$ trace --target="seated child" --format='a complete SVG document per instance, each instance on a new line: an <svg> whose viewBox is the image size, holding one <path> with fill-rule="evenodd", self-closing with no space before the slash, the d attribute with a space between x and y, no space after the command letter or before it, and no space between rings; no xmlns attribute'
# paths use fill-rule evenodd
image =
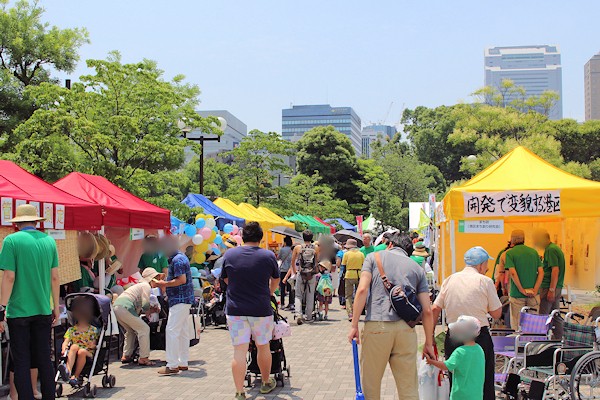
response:
<svg viewBox="0 0 600 400"><path fill-rule="evenodd" d="M63 362L59 366L59 370L64 381L68 381L72 386L76 386L80 384L80 375L85 365L88 358L93 358L99 336L99 329L90 324L93 319L93 307L92 300L87 298L78 298L74 300L72 308L72 313L74 320L74 326L70 327L65 334L62 349L63 355L68 349L66 366Z"/></svg>
<svg viewBox="0 0 600 400"><path fill-rule="evenodd" d="M463 345L455 349L450 356L445 362L435 360L427 356L427 363L435 366L443 371L450 371L452 374L452 387L450 395L450 400L481 400L483 397L483 390L485 378L485 356L482 348L474 342L480 332L480 323L476 318L464 315L459 317L457 321L448 325L450 337L455 343L463 343Z"/></svg>
<svg viewBox="0 0 600 400"><path fill-rule="evenodd" d="M331 261L321 261L319 264L320 277L318 277L317 289L318 311L320 315L324 306L324 310L325 308L324 320L328 319L329 306L332 302L333 292L333 285L331 275L330 273L331 269Z"/></svg>

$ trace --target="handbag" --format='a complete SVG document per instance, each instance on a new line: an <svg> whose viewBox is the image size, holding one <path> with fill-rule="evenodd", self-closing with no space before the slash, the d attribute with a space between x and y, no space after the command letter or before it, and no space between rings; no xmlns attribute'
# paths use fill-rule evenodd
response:
<svg viewBox="0 0 600 400"><path fill-rule="evenodd" d="M374 255L379 273L384 285L390 296L391 305L398 316L406 322L409 326L413 327L421 320L422 307L418 299L416 291L410 284L394 284L390 282L385 273L381 260L380 253L375 253Z"/></svg>
<svg viewBox="0 0 600 400"><path fill-rule="evenodd" d="M202 326L200 322L200 318L199 314L195 313L190 313L188 321L189 321L188 326L190 342L190 347L197 345L200 341L200 334L202 331Z"/></svg>
<svg viewBox="0 0 600 400"><path fill-rule="evenodd" d="M291 327L285 320L281 319L277 321L275 321L273 331L273 340L277 340L281 339L285 337L289 337L293 334L292 333Z"/></svg>

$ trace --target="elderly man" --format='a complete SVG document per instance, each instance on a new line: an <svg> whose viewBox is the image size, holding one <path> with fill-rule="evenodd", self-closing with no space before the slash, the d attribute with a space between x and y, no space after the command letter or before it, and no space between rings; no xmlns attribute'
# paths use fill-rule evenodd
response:
<svg viewBox="0 0 600 400"><path fill-rule="evenodd" d="M5 312L11 337L10 346L11 354L14 361L14 379L19 399L34 399L30 369L32 362L38 367L43 399L54 399L54 369L52 365L50 344L52 323L59 317L59 294L58 253L54 239L46 234L36 229L36 223L45 220L37 215L37 209L32 205L27 204L17 207L15 218L11 220L19 231L9 235L4 239L0 256L0 269L4 271L1 288L0 307L0 332L4 331Z"/></svg>
<svg viewBox="0 0 600 400"><path fill-rule="evenodd" d="M424 270L413 262L409 257L413 250L412 242L408 236L401 234L394 234L390 240L390 249L369 255L366 259L361 273L359 286L354 301L355 314L357 318L353 319L349 335L349 341L355 339L360 342L359 333L359 317L366 305L366 318L362 336L361 363L362 378L365 400L380 400L381 382L388 362L396 383L398 396L405 400L418 400L417 355L417 332L395 312L391 305L390 296L382 280L377 263L379 257L384 273L391 282L409 284L415 289L423 309L422 320L425 337L424 353L434 358L433 341L434 322L431 311L428 286Z"/></svg>
<svg viewBox="0 0 600 400"><path fill-rule="evenodd" d="M495 359L493 345L489 330L488 314L495 318L500 318L502 311L502 305L499 299L492 279L486 276L488 269L488 260L492 259L483 247L473 247L464 254L465 269L452 275L444 280L439 295L434 302L433 309L434 321L437 321L442 309L446 309L446 318L448 323L455 323L461 315L471 316L477 318L481 325L481 331L475 341L481 346L484 351L486 361L485 366L485 381L482 400L495 400L494 377ZM454 350L462 344L451 342L450 335L446 335L445 356L447 360Z"/></svg>
<svg viewBox="0 0 600 400"><path fill-rule="evenodd" d="M375 246L372 245L372 235L369 233L365 233L363 236L363 245L360 249L360 253L361 251L365 257L369 254L375 251Z"/></svg>
<svg viewBox="0 0 600 400"><path fill-rule="evenodd" d="M520 311L524 306L533 307L539 307L539 299L538 292L543 280L544 274L542 263L536 250L525 245L525 235L523 230L514 230L511 235L511 241L515 246L506 252L506 261L505 268L509 271L511 282L509 295L510 299L510 312L511 328L517 330L519 326Z"/></svg>
<svg viewBox="0 0 600 400"><path fill-rule="evenodd" d="M560 308L560 300L564 283L565 267L565 257L561 248L555 244L551 242L549 233L544 230L536 231L534 238L535 246L544 250L543 263L544 274L541 286L540 295L540 314L550 314L552 311Z"/></svg>
<svg viewBox="0 0 600 400"><path fill-rule="evenodd" d="M344 278L344 290L349 321L353 319L353 301L356 289L358 287L361 269L363 268L363 264L365 257L363 253L357 249L357 241L354 239L348 239L345 246L348 251L343 256L341 264L345 271ZM358 319L360 315L358 314Z"/></svg>

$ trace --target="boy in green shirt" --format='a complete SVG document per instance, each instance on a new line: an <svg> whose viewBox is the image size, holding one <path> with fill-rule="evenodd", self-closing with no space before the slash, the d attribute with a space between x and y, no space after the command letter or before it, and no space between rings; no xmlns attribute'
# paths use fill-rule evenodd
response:
<svg viewBox="0 0 600 400"><path fill-rule="evenodd" d="M433 365L443 371L451 371L452 385L450 396L450 400L481 400L483 397L483 390L485 378L485 356L482 348L475 341L480 332L480 323L476 318L462 315L455 322L448 325L450 338L455 342L464 344L454 350L448 360L444 362L432 359L429 355L425 354L427 363Z"/></svg>

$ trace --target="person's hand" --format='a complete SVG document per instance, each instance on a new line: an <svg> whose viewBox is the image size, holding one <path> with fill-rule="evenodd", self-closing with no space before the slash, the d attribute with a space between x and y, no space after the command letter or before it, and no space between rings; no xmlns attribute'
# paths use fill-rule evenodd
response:
<svg viewBox="0 0 600 400"><path fill-rule="evenodd" d="M354 339L355 339L358 345L359 343L360 345L360 339L359 330L358 326L351 326L348 336L348 339L351 344Z"/></svg>
<svg viewBox="0 0 600 400"><path fill-rule="evenodd" d="M525 291L527 296L530 297L535 297L535 291L532 289L526 289Z"/></svg>
<svg viewBox="0 0 600 400"><path fill-rule="evenodd" d="M164 290L166 287L167 282L163 280L156 280L155 282L156 286L160 288L162 290Z"/></svg>
<svg viewBox="0 0 600 400"><path fill-rule="evenodd" d="M554 291L548 291L547 296L547 300L550 302L554 302L556 295Z"/></svg>
<svg viewBox="0 0 600 400"><path fill-rule="evenodd" d="M60 310L58 306L56 307L54 307L52 314L52 325L54 325L60 318Z"/></svg>
<svg viewBox="0 0 600 400"><path fill-rule="evenodd" d="M431 344L426 343L423 348L423 358L426 358L437 359L433 345Z"/></svg>
<svg viewBox="0 0 600 400"><path fill-rule="evenodd" d="M0 321L0 334L5 332L6 328L6 321L4 320L2 321Z"/></svg>
<svg viewBox="0 0 600 400"><path fill-rule="evenodd" d="M429 354L423 353L423 355L427 364L431 365L433 360L434 360Z"/></svg>
<svg viewBox="0 0 600 400"><path fill-rule="evenodd" d="M285 284L287 283L287 279L285 277L282 281L282 284L286 285Z"/></svg>

